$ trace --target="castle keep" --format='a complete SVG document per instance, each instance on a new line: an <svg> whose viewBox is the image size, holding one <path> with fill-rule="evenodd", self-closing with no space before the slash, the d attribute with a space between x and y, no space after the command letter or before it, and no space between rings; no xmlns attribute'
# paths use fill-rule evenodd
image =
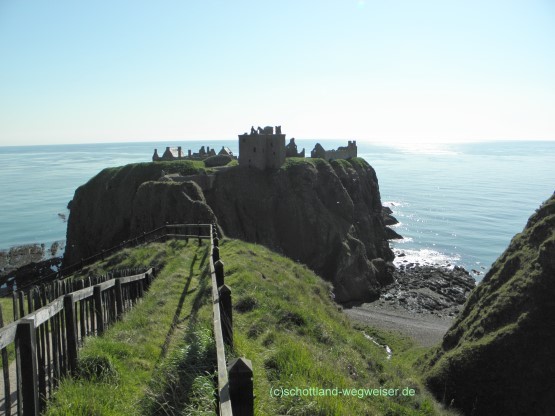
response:
<svg viewBox="0 0 555 416"><path fill-rule="evenodd" d="M252 126L250 134L246 133L239 135L239 164L244 166L253 167L263 170L267 168L272 169L278 169L285 161L286 154L285 143L285 134L281 134L281 126L275 126L275 134L273 127L268 126L263 129L259 127L256 131Z"/></svg>

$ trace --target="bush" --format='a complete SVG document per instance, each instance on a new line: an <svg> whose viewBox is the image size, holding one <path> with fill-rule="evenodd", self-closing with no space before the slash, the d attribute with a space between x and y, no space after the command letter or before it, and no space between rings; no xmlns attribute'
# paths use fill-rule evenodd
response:
<svg viewBox="0 0 555 416"><path fill-rule="evenodd" d="M204 160L204 163L206 167L213 167L224 166L231 162L233 158L228 155L215 155L217 156L212 156Z"/></svg>

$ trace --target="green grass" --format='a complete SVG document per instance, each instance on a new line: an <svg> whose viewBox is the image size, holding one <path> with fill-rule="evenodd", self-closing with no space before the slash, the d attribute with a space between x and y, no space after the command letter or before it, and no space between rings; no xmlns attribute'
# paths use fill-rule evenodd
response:
<svg viewBox="0 0 555 416"><path fill-rule="evenodd" d="M231 287L234 306L234 356L244 356L252 361L254 370L255 399L255 414L260 415L286 414L291 415L419 415L452 414L442 410L424 388L412 365L424 351L416 347L406 339L387 332L369 328L355 327L330 299L330 286L304 266L277 255L261 246L226 240L220 248L226 271L226 283ZM393 397L270 397L270 388L354 388L358 389L379 388L413 388L416 392L414 397L397 396ZM394 352L393 360L388 360L384 349L365 338L364 332L391 346Z"/></svg>
<svg viewBox="0 0 555 416"><path fill-rule="evenodd" d="M221 243L221 256L225 265L226 283L231 287L234 307L234 349L228 351L228 360L241 356L251 359L254 369L255 415L430 415L453 414L441 409L424 388L412 365L426 352L407 339L385 331L353 325L330 299L331 286L303 265L278 255L259 245L224 239ZM194 243L172 242L125 250L91 268L89 272L102 273L111 268L156 264L162 270L142 302L102 336L88 339L79 356L79 377L64 379L49 406L47 415L210 415L214 414L214 379L215 357L212 332L210 280L206 270L206 246L199 248ZM269 388L296 388L372 388L415 389L415 396L373 397L271 397ZM365 334L393 348L393 358L389 360L384 349L366 338Z"/></svg>
<svg viewBox="0 0 555 416"><path fill-rule="evenodd" d="M1 297L0 300L0 306L2 310L2 314L4 326L8 325L9 323L13 322L13 301L11 296L9 297Z"/></svg>
<svg viewBox="0 0 555 416"><path fill-rule="evenodd" d="M210 328L210 281L206 269L207 244L200 247L193 243L172 242L164 244L157 243L120 252L116 256L96 265L96 272L103 272L109 267L136 267L157 263L161 270L143 300L120 321L108 329L103 336L88 339L79 354L79 377L64 379L49 405L46 415L125 415L156 414L156 405L167 406L178 410L177 406L186 406L192 403L172 403L170 395L159 388L169 369L179 367L181 362L190 362L192 357L182 350L192 349L194 336L204 329ZM194 377L189 387L190 395L206 394L205 385ZM200 371L199 380L207 375ZM206 396L209 400L213 395L213 390Z"/></svg>
<svg viewBox="0 0 555 416"><path fill-rule="evenodd" d="M0 300L0 306L2 310L2 314L4 326L6 326L12 322L13 322L13 302L12 297L2 297ZM8 362L11 363L15 358L15 347L13 343L6 347L8 354Z"/></svg>
<svg viewBox="0 0 555 416"><path fill-rule="evenodd" d="M315 158L287 157L284 163L279 169L285 170L289 170L299 166L303 166L310 165L317 167L323 164L329 163L324 160L325 159Z"/></svg>

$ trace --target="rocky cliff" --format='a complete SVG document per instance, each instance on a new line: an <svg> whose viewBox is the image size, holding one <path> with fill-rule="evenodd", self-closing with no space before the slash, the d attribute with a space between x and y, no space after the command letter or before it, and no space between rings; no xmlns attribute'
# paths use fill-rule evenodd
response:
<svg viewBox="0 0 555 416"><path fill-rule="evenodd" d="M67 235L66 264L76 261L164 223L217 221L226 235L267 246L307 265L333 284L336 301L368 300L378 297L380 286L391 282L391 275L386 263L394 258L388 246L377 179L374 170L362 159L356 158L349 161L341 160L330 163L315 159L289 159L281 169L264 171L239 167L218 171L211 186L203 191L193 182L158 181L161 175L172 170L157 163L133 165L103 171L77 190L71 206Z"/></svg>
<svg viewBox="0 0 555 416"><path fill-rule="evenodd" d="M70 214L68 222L66 250L64 256L64 265L70 265L110 247L115 246L125 240L168 223L211 223L216 220L213 213L206 203L201 189L193 182L176 183L157 181L166 173L176 171L182 174L194 174L199 172L199 168L190 162L157 162L155 163L132 164L119 168L109 168L104 170L76 190L74 197L70 204Z"/></svg>
<svg viewBox="0 0 555 416"><path fill-rule="evenodd" d="M445 336L440 347L432 353L428 363L427 383L437 398L462 410L469 415L551 415L555 406L555 286L555 194L532 215L522 233L516 235L508 247L470 296L462 312Z"/></svg>
<svg viewBox="0 0 555 416"><path fill-rule="evenodd" d="M249 169L231 169L218 175L213 189L206 192L207 201L214 211L223 229L229 236L265 245L307 265L327 280L333 282L336 301L367 300L378 297L380 285L390 282L390 275L386 269L386 261L394 259L387 243L377 178L373 169L362 159L340 160L329 163L319 159L289 159L280 170L262 172Z"/></svg>

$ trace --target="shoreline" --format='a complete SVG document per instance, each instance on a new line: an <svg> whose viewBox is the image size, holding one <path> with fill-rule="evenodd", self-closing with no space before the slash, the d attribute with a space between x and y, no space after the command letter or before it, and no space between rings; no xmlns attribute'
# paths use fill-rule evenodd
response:
<svg viewBox="0 0 555 416"><path fill-rule="evenodd" d="M450 269L440 265L428 265L414 264L410 267L397 267L393 273L394 283L384 287L379 299L373 302L345 305L342 311L352 320L383 329L395 331L408 336L421 346L430 347L439 343L462 308L471 290L476 286L476 282L465 269L459 266Z"/></svg>

